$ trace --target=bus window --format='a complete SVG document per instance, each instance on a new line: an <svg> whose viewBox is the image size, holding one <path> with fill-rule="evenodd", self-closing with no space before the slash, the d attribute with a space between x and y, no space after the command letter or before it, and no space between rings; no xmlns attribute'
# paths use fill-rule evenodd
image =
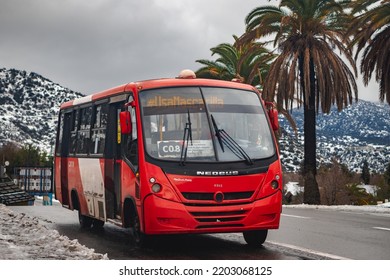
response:
<svg viewBox="0 0 390 280"><path fill-rule="evenodd" d="M97 154L102 155L104 151L105 144L106 130L108 115L108 105L106 104L100 104L94 107L94 119L92 127L91 144L90 150L91 154Z"/></svg>
<svg viewBox="0 0 390 280"><path fill-rule="evenodd" d="M80 110L76 109L72 112L71 121L71 126L70 130L71 130L70 136L69 147L69 154L73 154L74 155L76 151L77 135L77 131L79 119L79 111Z"/></svg>
<svg viewBox="0 0 390 280"><path fill-rule="evenodd" d="M268 124L267 119L259 98L254 92L241 90L213 88L202 88L202 93L204 94L209 114L217 121L217 128L223 130L237 142L252 159L260 159L270 157L275 154L275 147L273 142L272 133ZM222 152L220 145L216 145L220 161L234 160L236 156L228 151ZM211 102L214 100L221 100L221 102Z"/></svg>
<svg viewBox="0 0 390 280"><path fill-rule="evenodd" d="M61 155L63 135L64 125L64 113L62 112L60 112L60 116L58 122L58 129L57 134L56 145L55 149L56 153L57 156Z"/></svg>
<svg viewBox="0 0 390 280"><path fill-rule="evenodd" d="M140 93L143 110L143 120L146 148L147 153L154 158L173 161L181 160L183 154L181 150L186 149L186 161L221 161L228 162L267 158L275 154L275 148L270 128L259 98L255 92L225 88L204 87L206 88L188 87L184 88L169 88L149 90ZM183 143L183 138L186 130L190 130L191 138L190 143ZM219 129L223 137L218 138L214 132Z"/></svg>
<svg viewBox="0 0 390 280"><path fill-rule="evenodd" d="M147 152L153 157L166 160L180 160L182 153L183 139L186 129L191 128L191 137L192 141L188 147L188 151L186 156L188 160L203 161L201 160L215 161L215 157L210 128L204 102L199 88L175 88L159 89L142 92L141 101L143 108L143 120L146 148Z"/></svg>
<svg viewBox="0 0 390 280"><path fill-rule="evenodd" d="M89 151L88 146L89 148L90 138L90 132L91 122L92 108L90 105L89 107L83 108L80 111L80 124L79 129L77 132L77 146L76 153L79 154L88 154Z"/></svg>

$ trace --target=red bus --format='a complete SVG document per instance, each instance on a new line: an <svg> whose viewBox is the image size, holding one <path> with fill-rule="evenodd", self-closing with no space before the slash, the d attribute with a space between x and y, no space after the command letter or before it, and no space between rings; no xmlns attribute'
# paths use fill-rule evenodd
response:
<svg viewBox="0 0 390 280"><path fill-rule="evenodd" d="M142 245L150 236L164 234L181 234L242 232L246 242L257 247L266 240L268 229L278 229L280 220L282 195L282 173L279 153L273 130L278 129L277 111L263 101L258 90L250 85L234 82L196 78L191 71L177 78L150 80L130 83L64 103L60 108L55 155L55 187L56 197L64 207L78 211L80 226L85 227L102 227L106 221L127 228L132 228L136 245Z"/></svg>

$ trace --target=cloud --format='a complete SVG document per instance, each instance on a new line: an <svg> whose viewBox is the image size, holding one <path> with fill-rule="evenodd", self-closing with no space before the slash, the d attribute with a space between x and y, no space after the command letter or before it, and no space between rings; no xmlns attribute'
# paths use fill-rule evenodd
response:
<svg viewBox="0 0 390 280"><path fill-rule="evenodd" d="M130 0L98 0L90 1L68 0L55 1L49 0L0 0L0 67L12 68L36 72L70 89L88 94L131 81L153 78L174 77L183 69L189 68L196 69L202 66L194 61L198 59L211 58L210 48L224 42L233 43L232 35L241 35L245 29L245 16L255 7L269 3L265 0L144 0L140 1Z"/></svg>

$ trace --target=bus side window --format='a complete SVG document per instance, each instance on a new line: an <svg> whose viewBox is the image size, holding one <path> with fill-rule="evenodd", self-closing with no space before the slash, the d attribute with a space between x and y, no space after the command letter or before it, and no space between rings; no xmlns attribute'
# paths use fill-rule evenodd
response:
<svg viewBox="0 0 390 280"><path fill-rule="evenodd" d="M61 112L58 135L57 140L56 154L57 156L66 157L69 155L70 137L71 133L72 117L72 113L74 112Z"/></svg>
<svg viewBox="0 0 390 280"><path fill-rule="evenodd" d="M75 154L76 150L77 136L78 125L79 119L79 111L80 110L76 109L72 112L71 118L70 133L69 150L68 148L69 154Z"/></svg>
<svg viewBox="0 0 390 280"><path fill-rule="evenodd" d="M64 112L60 112L60 115L58 121L58 125L56 141L56 145L55 150L56 156L60 156L62 151L62 145L64 130L65 129L64 125L64 121L65 117L64 116Z"/></svg>
<svg viewBox="0 0 390 280"><path fill-rule="evenodd" d="M89 150L90 142L90 132L91 124L92 108L90 105L89 107L83 108L80 111L80 118L79 129L77 132L77 148L76 153L79 154L88 154Z"/></svg>
<svg viewBox="0 0 390 280"><path fill-rule="evenodd" d="M105 104L101 104L94 107L93 121L92 128L91 142L90 143L91 145L90 150L91 154L100 155L102 155L104 151L105 143L106 129L108 118L108 106L105 102Z"/></svg>

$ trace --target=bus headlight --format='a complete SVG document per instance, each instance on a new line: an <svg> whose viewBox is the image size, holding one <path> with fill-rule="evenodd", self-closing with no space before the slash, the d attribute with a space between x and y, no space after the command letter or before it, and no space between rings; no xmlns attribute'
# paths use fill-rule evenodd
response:
<svg viewBox="0 0 390 280"><path fill-rule="evenodd" d="M154 193L157 193L161 191L162 187L160 184L156 183L154 184L153 184L151 188Z"/></svg>
<svg viewBox="0 0 390 280"><path fill-rule="evenodd" d="M273 189L278 189L279 185L278 181L277 180L273 180L271 183L272 190Z"/></svg>

